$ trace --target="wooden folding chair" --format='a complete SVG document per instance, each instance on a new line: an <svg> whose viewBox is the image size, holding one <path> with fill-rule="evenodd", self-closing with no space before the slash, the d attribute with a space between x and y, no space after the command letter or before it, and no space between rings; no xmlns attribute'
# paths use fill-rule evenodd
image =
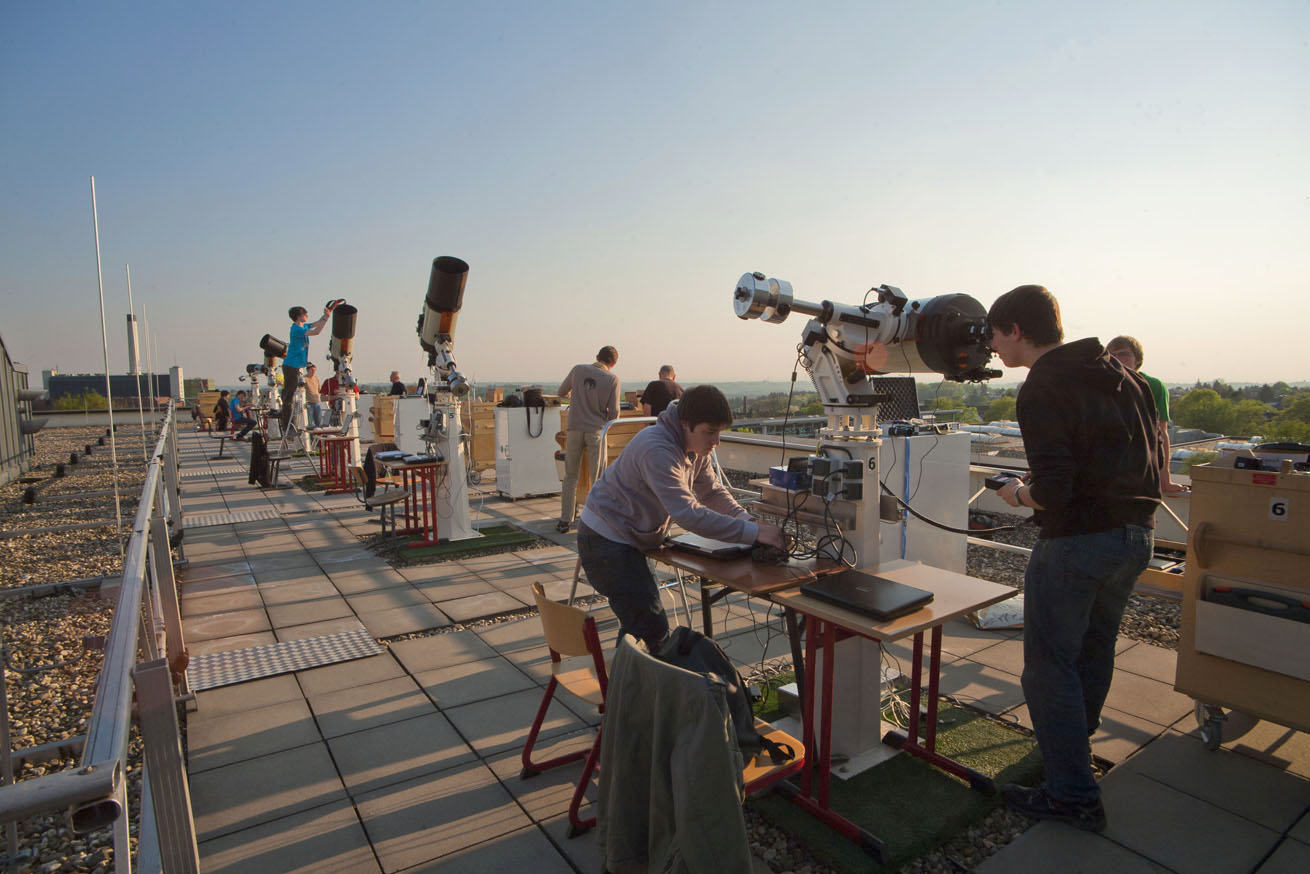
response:
<svg viewBox="0 0 1310 874"><path fill-rule="evenodd" d="M595 816L585 820L579 818L578 811L594 771L600 747L601 733L599 728L589 751L579 751L538 762L532 762L531 754L556 689L561 686L573 695L604 712L604 702L608 684L607 670L595 621L581 609L553 601L547 597L540 583L533 583L532 587L552 662L552 674L522 752L521 779L528 779L548 769L585 758L583 771L576 785L568 811L569 823L568 838L583 833L595 825Z"/></svg>

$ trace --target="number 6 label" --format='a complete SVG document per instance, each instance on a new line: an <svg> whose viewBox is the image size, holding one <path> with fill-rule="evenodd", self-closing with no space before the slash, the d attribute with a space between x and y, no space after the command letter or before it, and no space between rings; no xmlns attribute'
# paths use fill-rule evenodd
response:
<svg viewBox="0 0 1310 874"><path fill-rule="evenodd" d="M1288 498L1282 497L1275 497L1270 499L1269 512L1269 519L1273 521L1287 521L1289 513L1289 502Z"/></svg>

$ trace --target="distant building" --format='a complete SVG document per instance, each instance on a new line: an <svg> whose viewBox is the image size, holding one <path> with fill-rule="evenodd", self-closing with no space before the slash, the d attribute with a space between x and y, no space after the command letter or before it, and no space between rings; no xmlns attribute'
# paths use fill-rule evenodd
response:
<svg viewBox="0 0 1310 874"><path fill-rule="evenodd" d="M115 374L110 376L110 390L115 400L130 399L134 402L140 396L150 400L153 381L153 397L167 397L171 396L170 375L166 374L142 374L138 377L130 374ZM82 395L91 390L104 397L106 389L105 374L56 374L51 376L48 388L51 403L67 395Z"/></svg>

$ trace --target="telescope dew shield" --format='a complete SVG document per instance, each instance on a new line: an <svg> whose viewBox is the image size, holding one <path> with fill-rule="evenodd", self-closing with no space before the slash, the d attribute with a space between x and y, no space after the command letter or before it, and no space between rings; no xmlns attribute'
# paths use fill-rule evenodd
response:
<svg viewBox="0 0 1310 874"><path fill-rule="evenodd" d="M349 304L341 303L332 310L332 338L330 344L330 351L333 357L339 359L351 356L356 327L357 308Z"/></svg>
<svg viewBox="0 0 1310 874"><path fill-rule="evenodd" d="M420 342L423 349L431 354L435 352L437 342L442 338L453 339L458 313L462 306L462 298L469 268L468 264L461 259L449 256L441 256L433 260L429 283L425 298L425 305L419 326Z"/></svg>
<svg viewBox="0 0 1310 874"><path fill-rule="evenodd" d="M259 348L270 358L284 358L288 350L287 343L276 338L270 334L266 334L259 340Z"/></svg>

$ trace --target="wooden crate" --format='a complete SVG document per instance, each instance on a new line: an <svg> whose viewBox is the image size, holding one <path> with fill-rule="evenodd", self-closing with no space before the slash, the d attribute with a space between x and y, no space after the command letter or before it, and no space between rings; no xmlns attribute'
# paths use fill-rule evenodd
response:
<svg viewBox="0 0 1310 874"><path fill-rule="evenodd" d="M394 442L394 405L395 397L386 395L374 395L369 417L372 427L375 442Z"/></svg>
<svg viewBox="0 0 1310 874"><path fill-rule="evenodd" d="M1221 705L1306 732L1310 727L1310 624L1217 603L1209 594L1222 586L1268 592L1310 603L1310 576L1306 572L1310 547L1310 475L1234 469L1215 464L1193 467L1190 525L1175 689L1208 704Z"/></svg>
<svg viewBox="0 0 1310 874"><path fill-rule="evenodd" d="M478 471L495 468L495 425L494 412L496 405L492 401L465 403L462 413L464 417L464 428L472 437L470 451L469 468Z"/></svg>

